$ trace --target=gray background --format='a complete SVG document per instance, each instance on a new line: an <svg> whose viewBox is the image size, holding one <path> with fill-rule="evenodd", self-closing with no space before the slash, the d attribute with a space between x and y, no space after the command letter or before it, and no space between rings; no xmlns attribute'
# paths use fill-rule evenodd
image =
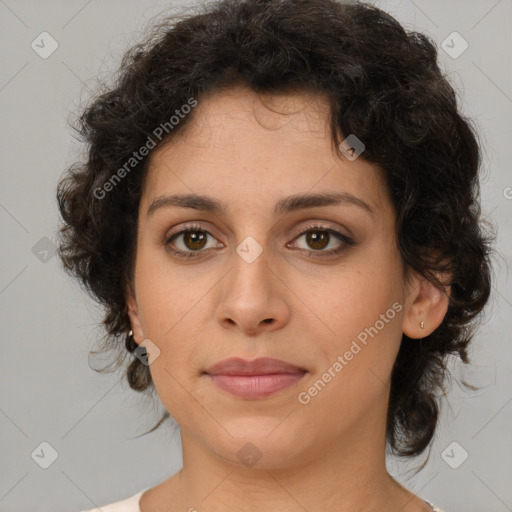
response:
<svg viewBox="0 0 512 512"><path fill-rule="evenodd" d="M122 499L165 479L181 467L180 439L172 423L142 438L134 438L154 425L164 408L154 409L119 379L119 374L96 374L89 366L88 351L99 337L100 310L61 269L52 252L58 220L55 198L56 183L64 169L79 155L80 148L67 124L69 114L77 111L98 77L109 77L127 47L142 37L149 18L179 3L148 0L74 0L28 1L0 0L1 76L0 80L1 136L0 222L2 231L0 283L1 336L2 340L0 410L1 448L0 511L76 512ZM454 379L443 405L443 415L428 464L420 474L410 477L405 471L421 463L423 457L406 464L389 458L389 470L402 484L449 512L501 512L512 510L512 401L511 370L512 291L507 269L512 257L512 202L511 149L512 79L510 55L512 48L512 0L449 1L393 0L374 2L395 16L408 28L428 33L438 43L441 62L460 94L463 111L476 120L485 149L482 197L484 215L498 227L498 250L502 257L495 268L497 277L485 322L474 342L471 367L462 374L483 387L478 393L465 393L456 381L461 374L460 365L453 365ZM44 60L30 46L42 31L48 31L60 46L51 56ZM455 30L470 44L458 58L451 58L440 45ZM31 455L44 441L50 444L59 456L46 470L39 465L51 452L45 448L39 458ZM461 462L465 450L469 456L456 470L449 465Z"/></svg>

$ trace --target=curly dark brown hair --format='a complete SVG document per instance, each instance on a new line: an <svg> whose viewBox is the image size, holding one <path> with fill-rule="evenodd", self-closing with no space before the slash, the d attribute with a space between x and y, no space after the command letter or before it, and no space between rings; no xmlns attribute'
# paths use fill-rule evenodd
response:
<svg viewBox="0 0 512 512"><path fill-rule="evenodd" d="M168 120L193 98L200 102L209 93L242 84L259 93L300 91L324 94L330 103L330 126L334 148L351 133L365 143L363 159L382 167L397 214L396 232L407 278L413 269L440 287L451 285L449 308L441 325L421 342L409 342L405 334L393 369L387 420L387 442L395 456L412 457L422 453L433 438L439 415L438 397L445 393L448 356L455 355L468 365L467 349L491 292L491 244L496 237L490 224L481 218L479 172L482 154L474 125L460 113L455 92L438 65L436 45L424 34L405 30L392 16L369 4L331 0L219 0L191 14L168 17L124 55L118 74L107 90L100 89L79 117L78 131L87 148L87 160L72 164L58 185L57 198L62 220L58 253L65 267L104 308L104 349L116 349L118 356L116 368L138 347L128 333L130 327L125 292L127 283L132 283L136 245L138 208L149 156L139 157L131 169L112 185L113 177L151 137L157 148L181 132L194 118L194 109L173 127ZM133 390L153 392L154 388L148 366L131 356L124 375ZM156 127L167 126L164 136L155 137ZM440 282L439 275L451 275L449 282ZM152 431L170 415L166 412ZM103 196L110 179L109 196Z"/></svg>

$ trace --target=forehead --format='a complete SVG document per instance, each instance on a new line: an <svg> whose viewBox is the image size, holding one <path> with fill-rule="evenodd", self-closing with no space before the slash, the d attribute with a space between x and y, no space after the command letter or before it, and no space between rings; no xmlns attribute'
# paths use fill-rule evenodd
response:
<svg viewBox="0 0 512 512"><path fill-rule="evenodd" d="M276 93L258 93L243 86L235 86L225 90L211 92L201 98L191 114L193 117L182 132L164 146L168 148L183 142L199 147L209 146L212 150L216 144L221 143L224 151L237 146L236 142L248 139L244 135L249 131L252 137L272 139L275 146L286 143L288 139L307 143L312 139L325 139L329 134L329 104L325 95L315 94L302 91L292 91Z"/></svg>
<svg viewBox="0 0 512 512"><path fill-rule="evenodd" d="M162 193L182 192L225 196L227 187L241 195L268 196L269 188L279 196L296 193L305 193L319 182L323 191L360 192L364 190L374 198L369 198L378 209L383 203L382 193L383 183L381 170L360 158L349 163L334 152L330 128L330 107L326 96L301 91L276 94L260 94L246 88L236 87L201 98L193 112L193 117L182 132L151 153L144 193L146 203Z"/></svg>
<svg viewBox="0 0 512 512"><path fill-rule="evenodd" d="M295 128L299 133L307 131L309 138L314 132L319 136L323 136L327 127L327 117L329 113L329 105L326 94L316 94L300 90L271 93L258 93L241 85L219 92L214 92L205 97L198 106L198 121L194 126L196 135L206 128L200 120L221 118L242 119L258 124L262 128L272 132L286 128L287 135L292 135Z"/></svg>

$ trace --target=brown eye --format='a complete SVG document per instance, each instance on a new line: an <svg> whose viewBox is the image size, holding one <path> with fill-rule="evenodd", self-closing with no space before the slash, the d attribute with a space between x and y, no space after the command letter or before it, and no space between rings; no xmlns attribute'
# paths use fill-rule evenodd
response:
<svg viewBox="0 0 512 512"><path fill-rule="evenodd" d="M331 235L329 233L320 231L311 231L306 234L306 238L307 244L311 247L316 250L322 250L328 245L329 241Z"/></svg>
<svg viewBox="0 0 512 512"><path fill-rule="evenodd" d="M326 227L313 225L309 227L297 236L294 240L298 240L302 237L305 237L305 243L306 247L298 248L302 250L309 251L309 255L314 255L311 257L325 257L337 255L346 249L350 246L355 244L355 242L341 233L333 229ZM333 242L335 247L330 250L324 250ZM339 243L336 245L336 239Z"/></svg>
<svg viewBox="0 0 512 512"><path fill-rule="evenodd" d="M183 242L186 247L191 250L199 250L204 248L206 241L206 236L204 232L194 231L187 231L183 233Z"/></svg>
<svg viewBox="0 0 512 512"><path fill-rule="evenodd" d="M200 256L208 252L210 248L206 247L208 241L208 237L214 238L210 233L199 226L190 226L185 229L173 234L165 239L164 244L168 250L177 256L189 258Z"/></svg>

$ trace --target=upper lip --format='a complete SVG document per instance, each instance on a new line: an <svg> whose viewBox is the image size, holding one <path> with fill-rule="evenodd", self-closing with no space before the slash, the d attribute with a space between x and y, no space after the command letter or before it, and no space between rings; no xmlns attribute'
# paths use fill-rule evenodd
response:
<svg viewBox="0 0 512 512"><path fill-rule="evenodd" d="M270 358L260 358L250 361L235 357L223 360L217 363L206 370L207 375L260 375L286 373L296 373L305 372L305 369L278 359Z"/></svg>

